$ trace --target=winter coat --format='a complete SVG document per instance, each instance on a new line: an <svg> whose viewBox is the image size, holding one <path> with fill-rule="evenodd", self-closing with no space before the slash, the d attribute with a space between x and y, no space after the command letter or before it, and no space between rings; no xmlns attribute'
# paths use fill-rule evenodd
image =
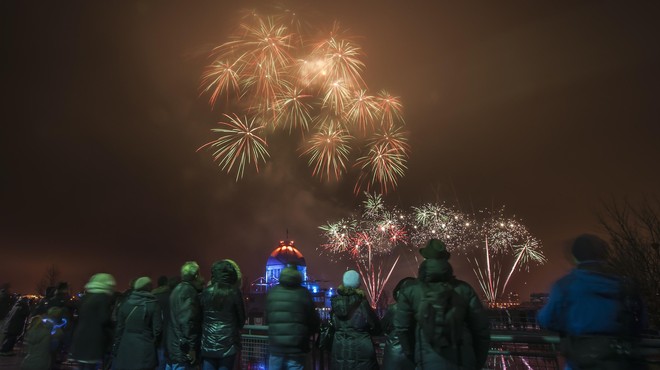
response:
<svg viewBox="0 0 660 370"><path fill-rule="evenodd" d="M331 352L331 369L336 370L357 370L378 369L376 355L371 337L373 335L379 335L381 331L380 323L375 313L364 296L363 292L358 289L346 288L341 284L337 290L338 294L331 299L331 320L335 330Z"/></svg>
<svg viewBox="0 0 660 370"><path fill-rule="evenodd" d="M11 309L12 307L12 302L11 297L7 291L3 289L4 290L0 290L0 323L5 318Z"/></svg>
<svg viewBox="0 0 660 370"><path fill-rule="evenodd" d="M189 363L188 353L193 350L197 355L199 352L201 325L201 313L198 294L201 289L201 284L195 281L191 281L185 280L178 284L173 290L170 296L170 313L167 325L166 343L168 356L171 363L178 364L185 364Z"/></svg>
<svg viewBox="0 0 660 370"><path fill-rule="evenodd" d="M383 329L384 334L386 334L386 339L381 370L415 370L415 364L413 360L405 356L399 340L394 329L394 322L393 322L397 309L397 302L389 306L384 317L381 321L381 325Z"/></svg>
<svg viewBox="0 0 660 370"><path fill-rule="evenodd" d="M214 358L222 358L233 355L240 351L240 329L244 326L245 318L245 311L243 299L240 290L233 285L223 284L212 284L203 291L200 298L200 302L203 314L201 348L201 353L202 357Z"/></svg>
<svg viewBox="0 0 660 370"><path fill-rule="evenodd" d="M21 370L50 370L56 344L59 338L62 334L62 330L54 329L54 323L47 319L42 318L42 316L35 316L25 336L24 342L27 346L27 354L21 365Z"/></svg>
<svg viewBox="0 0 660 370"><path fill-rule="evenodd" d="M167 332L167 325L169 321L169 301L171 293L171 290L169 286L166 285L155 288L152 292L158 302L161 309L162 323L162 333L159 345L160 348L165 348L166 341L165 337Z"/></svg>
<svg viewBox="0 0 660 370"><path fill-rule="evenodd" d="M418 281L405 287L400 291L397 309L394 320L395 329L405 353L410 357L414 354L415 361L418 369L479 369L483 368L487 359L490 341L490 331L487 315L475 291L468 283L454 278L451 266L447 260L427 259L421 264ZM423 335L415 318L426 289L433 289L443 282L449 283L453 289L463 300L467 310L460 336L459 351L450 348L442 354L435 351L429 342Z"/></svg>
<svg viewBox="0 0 660 370"><path fill-rule="evenodd" d="M30 313L29 305L27 301L23 299L19 299L14 305L10 311L7 315L4 325L3 332L5 335L12 336L19 336L24 330L26 321Z"/></svg>
<svg viewBox="0 0 660 370"><path fill-rule="evenodd" d="M114 368L119 370L130 369L148 369L157 367L158 360L156 351L162 328L162 319L159 305L154 296L150 292L135 290L122 305L118 313L118 319L114 346L116 353L113 364Z"/></svg>
<svg viewBox="0 0 660 370"><path fill-rule="evenodd" d="M559 332L562 338L586 336L608 336L632 340L638 339L646 323L645 312L640 298L634 288L622 279L610 273L602 262L588 261L581 263L567 275L557 281L552 287L548 302L538 313L537 318L539 325L543 328ZM615 357L602 363L597 367L604 368L637 368L629 363L633 359L623 359ZM570 346L578 347L577 342L564 342L561 348L582 352L581 348L564 348ZM569 353L566 369L572 369L571 361ZM587 345L588 350L595 350L593 346Z"/></svg>
<svg viewBox="0 0 660 370"><path fill-rule="evenodd" d="M88 293L83 296L81 301L78 320L74 333L71 351L73 359L80 361L89 362L101 361L106 353L110 351L113 339L113 323L111 319L115 298L113 294L99 293Z"/></svg>
<svg viewBox="0 0 660 370"><path fill-rule="evenodd" d="M267 295L265 308L268 327L269 347L270 353L278 355L308 353L310 349L310 336L319 331L320 321L318 314L315 309L313 299L309 291L301 285L302 278L299 272L291 268L284 268L280 276L280 284L272 288Z"/></svg>

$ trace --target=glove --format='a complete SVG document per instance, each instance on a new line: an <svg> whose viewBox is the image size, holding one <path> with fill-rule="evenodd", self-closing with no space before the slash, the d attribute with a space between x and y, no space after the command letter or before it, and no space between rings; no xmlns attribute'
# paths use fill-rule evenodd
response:
<svg viewBox="0 0 660 370"><path fill-rule="evenodd" d="M194 350L190 350L187 355L189 363L191 364L195 364L196 362L196 354Z"/></svg>

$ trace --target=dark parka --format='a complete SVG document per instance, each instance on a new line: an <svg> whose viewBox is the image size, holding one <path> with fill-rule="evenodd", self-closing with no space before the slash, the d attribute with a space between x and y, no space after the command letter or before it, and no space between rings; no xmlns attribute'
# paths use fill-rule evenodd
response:
<svg viewBox="0 0 660 370"><path fill-rule="evenodd" d="M468 283L453 278L453 271L448 261L442 260L428 259L423 262L420 268L418 281L403 288L399 294L399 299L394 324L404 351L410 357L414 356L418 369L481 369L485 364L489 348L490 338L489 324L486 313L474 289ZM467 311L458 352L450 349L445 353L437 353L423 336L415 320L415 315L423 297L425 284L432 289L441 282L447 282L452 285L455 292L464 299L467 306Z"/></svg>
<svg viewBox="0 0 660 370"><path fill-rule="evenodd" d="M83 297L80 304L79 315L73 338L72 347L72 358L79 361L92 362L101 361L106 353L109 353L113 342L113 323L111 319L115 298L114 294L98 293L86 293Z"/></svg>
<svg viewBox="0 0 660 370"><path fill-rule="evenodd" d="M398 304L396 303L389 305L385 315L381 321L381 325L386 338L381 370L415 370L415 364L413 360L405 356L398 337L394 328L394 318L396 315ZM398 301L398 293L402 287L416 280L413 278L407 278L411 280L403 280L399 282L393 291L393 297Z"/></svg>
<svg viewBox="0 0 660 370"><path fill-rule="evenodd" d="M165 337L167 332L167 325L169 317L169 301L171 292L171 288L165 284L164 286L160 286L151 291L155 297L161 309L162 323L162 332L161 339L159 344L159 348L166 348L166 341Z"/></svg>
<svg viewBox="0 0 660 370"><path fill-rule="evenodd" d="M114 368L119 370L130 369L154 369L158 363L156 350L162 329L162 320L160 307L154 295L146 291L134 290L128 298L119 309L115 340L116 355L113 364Z"/></svg>
<svg viewBox="0 0 660 370"><path fill-rule="evenodd" d="M240 329L244 326L245 318L245 310L241 292L236 285L237 279L237 274L232 264L226 261L221 261L214 264L212 270L212 284L206 288L201 295L200 300L203 314L201 348L201 356L207 358L222 358L234 355L240 350Z"/></svg>
<svg viewBox="0 0 660 370"><path fill-rule="evenodd" d="M11 309L12 307L12 302L10 294L4 289L0 289L0 323L5 318Z"/></svg>
<svg viewBox="0 0 660 370"><path fill-rule="evenodd" d="M362 370L379 369L371 336L382 334L379 320L360 289L346 288L341 284L337 290L338 295L331 299L331 318L335 331L331 352L331 369L336 370Z"/></svg>
<svg viewBox="0 0 660 370"><path fill-rule="evenodd" d="M18 336L23 333L25 327L26 321L30 313L29 304L26 298L20 298L14 305L6 317L4 325L3 332L6 336Z"/></svg>
<svg viewBox="0 0 660 370"><path fill-rule="evenodd" d="M198 294L201 290L201 282L196 281L193 277L193 280L185 280L178 284L173 290L170 296L170 314L167 326L166 343L167 341L167 351L170 363L179 364L186 364L190 362L188 355L189 351L194 351L198 355L201 330L201 313Z"/></svg>
<svg viewBox="0 0 660 370"><path fill-rule="evenodd" d="M280 284L270 290L266 299L266 318L268 326L269 346L270 353L278 355L308 353L310 349L310 336L319 331L320 321L318 314L315 309L313 299L309 291L301 286L302 280L301 274L295 268L284 268L280 276Z"/></svg>

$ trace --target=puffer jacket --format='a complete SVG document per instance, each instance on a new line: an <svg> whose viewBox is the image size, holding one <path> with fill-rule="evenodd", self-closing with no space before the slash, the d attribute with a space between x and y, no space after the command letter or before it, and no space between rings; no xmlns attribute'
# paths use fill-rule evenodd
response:
<svg viewBox="0 0 660 370"><path fill-rule="evenodd" d="M268 326L269 348L270 352L277 355L292 354L301 354L308 353L310 349L310 336L319 331L320 321L318 314L315 309L313 299L309 291L301 285L302 281L301 273L292 268L284 268L280 276L280 284L272 288L269 292L266 299L266 317Z"/></svg>
<svg viewBox="0 0 660 370"><path fill-rule="evenodd" d="M198 294L201 289L201 283L194 281L184 280L175 287L170 296L170 311L169 320L167 324L166 344L170 363L177 364L187 364L191 362L187 355L191 350L199 354L201 323L201 313Z"/></svg>
<svg viewBox="0 0 660 370"><path fill-rule="evenodd" d="M381 323L386 339L381 370L415 370L415 364L413 360L405 356L399 339L394 329L394 322L393 322L397 309L397 302L388 306L387 312L381 321Z"/></svg>
<svg viewBox="0 0 660 370"><path fill-rule="evenodd" d="M381 331L380 323L375 313L369 304L361 290L349 288L340 285L337 291L338 295L331 299L331 318L335 331L331 352L331 368L335 370L357 370L378 369L375 350L371 339L371 335L379 335Z"/></svg>
<svg viewBox="0 0 660 370"><path fill-rule="evenodd" d="M399 294L398 305L394 320L394 326L404 351L408 357L414 356L418 369L482 369L486 363L490 341L490 330L487 315L475 291L469 284L454 277L451 265L445 260L427 259L420 266L418 281L403 288ZM439 353L434 350L429 342L422 334L420 328L415 319L416 314L427 287L433 288L443 282L449 283L457 294L464 300L467 310L461 335L458 353Z"/></svg>
<svg viewBox="0 0 660 370"><path fill-rule="evenodd" d="M113 365L117 370L132 369L145 369L154 368L158 363L156 350L162 329L162 318L159 304L152 293L144 291L133 291L119 310L115 339L116 356Z"/></svg>
<svg viewBox="0 0 660 370"><path fill-rule="evenodd" d="M212 284L205 289L201 295L200 301L203 314L201 348L201 357L216 358L223 358L236 354L240 349L240 329L244 326L245 318L245 310L241 292L235 285L237 279L235 271L232 275L226 270L218 270L214 264ZM222 261L217 265L223 265L234 270L228 262Z"/></svg>

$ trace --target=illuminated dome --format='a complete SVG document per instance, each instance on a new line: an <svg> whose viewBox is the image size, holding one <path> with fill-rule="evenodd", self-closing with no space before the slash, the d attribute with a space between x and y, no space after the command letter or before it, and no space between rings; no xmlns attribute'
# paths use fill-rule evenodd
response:
<svg viewBox="0 0 660 370"><path fill-rule="evenodd" d="M281 270L285 268L287 265L292 264L296 265L298 270L303 274L303 281L307 281L306 268L306 262L302 254L294 245L294 241L280 241L279 245L271 254L268 259L266 266L266 283L270 285L278 283Z"/></svg>
<svg viewBox="0 0 660 370"><path fill-rule="evenodd" d="M280 241L279 246L273 251L269 257L267 262L267 266L282 265L285 267L288 264L295 264L301 266L306 266L305 260L302 254L294 245L294 241Z"/></svg>

